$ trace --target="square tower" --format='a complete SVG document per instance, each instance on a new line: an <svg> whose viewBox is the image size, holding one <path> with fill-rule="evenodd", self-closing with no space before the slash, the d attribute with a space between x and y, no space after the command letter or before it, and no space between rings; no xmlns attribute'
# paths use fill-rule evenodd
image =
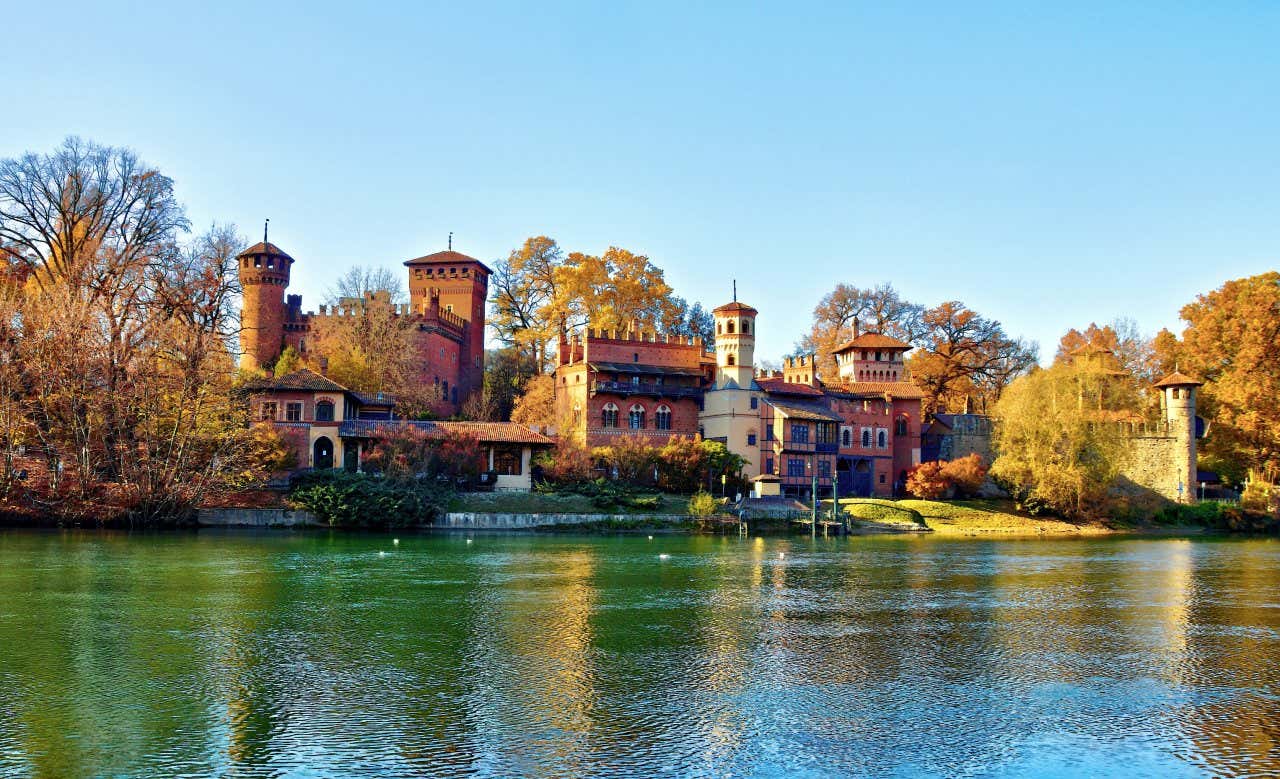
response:
<svg viewBox="0 0 1280 779"><path fill-rule="evenodd" d="M418 314L427 314L429 309L438 304L440 318L465 323L467 331L460 359L459 379L464 381L463 396L483 385L485 322L488 279L492 271L481 261L450 249L409 260L404 263L409 270L409 287L412 310Z"/></svg>

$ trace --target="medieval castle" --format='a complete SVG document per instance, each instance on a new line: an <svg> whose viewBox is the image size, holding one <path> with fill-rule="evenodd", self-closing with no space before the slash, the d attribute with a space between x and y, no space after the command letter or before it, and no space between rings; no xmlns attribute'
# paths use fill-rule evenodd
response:
<svg viewBox="0 0 1280 779"><path fill-rule="evenodd" d="M490 270L484 263L451 249L405 261L409 276L410 303L399 306L397 314L414 320L421 381L437 386L446 415L457 411L470 393L483 387L486 300ZM286 295L294 259L276 245L268 242L264 231L264 240L238 255L238 272L243 291L241 331L241 366L250 370L272 366L287 345L306 357L308 353L308 334L326 317L360 316L369 301L346 297L331 307L321 305L318 312L303 312L301 295Z"/></svg>
<svg viewBox="0 0 1280 779"><path fill-rule="evenodd" d="M609 332L587 328L560 342L554 380L559 434L589 445L607 445L619 436L642 436L659 446L674 434L720 441L747 460L746 472L760 494L889 496L900 492L909 469L924 460L955 459L976 451L990 462L990 419L973 415L940 414L925 423L921 406L922 393L910 377L904 358L912 345L878 332L859 332L836 350L837 376L819 378L815 354L788 358L782 371L757 370L754 364L757 309L736 300L714 309L715 335L713 351L699 339L639 330ZM483 388L486 304L490 269L482 262L450 249L407 261L410 301L395 312L415 323L420 381L439 387L445 413L456 413L469 394ZM238 255L238 270L243 289L241 366L252 369L271 367L287 345L307 356L309 335L323 318L361 316L374 298L343 298L337 305L303 313L300 295L285 295L294 259L264 236L264 240ZM1125 475L1133 485L1181 502L1193 500L1204 475L1197 471L1197 441L1206 427L1196 413L1197 380L1176 372L1153 386L1160 394L1162 417L1153 427L1134 424L1135 458ZM284 425L306 423L309 408L323 409L318 425L337 421L327 407L285 394L299 391L316 392L321 376L306 376L299 386L264 384L256 400L263 416ZM344 460L327 437L313 442L303 461L331 466ZM361 408L378 410L381 398L360 399Z"/></svg>

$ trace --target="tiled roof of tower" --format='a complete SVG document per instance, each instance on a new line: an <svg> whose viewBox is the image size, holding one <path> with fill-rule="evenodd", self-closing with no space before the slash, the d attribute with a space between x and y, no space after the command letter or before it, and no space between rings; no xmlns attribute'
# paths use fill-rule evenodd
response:
<svg viewBox="0 0 1280 779"><path fill-rule="evenodd" d="M292 260L293 258L273 243L267 242L259 242L240 253L237 257L242 257L265 254L283 257Z"/></svg>
<svg viewBox="0 0 1280 779"><path fill-rule="evenodd" d="M281 377L273 377L251 380L245 383L243 388L249 390L285 390L331 392L348 392L347 388L309 369L304 368Z"/></svg>
<svg viewBox="0 0 1280 779"><path fill-rule="evenodd" d="M756 309L748 305L735 300L733 302L719 306L713 309L713 313L730 312L748 312L752 314L758 313Z"/></svg>
<svg viewBox="0 0 1280 779"><path fill-rule="evenodd" d="M1160 388L1178 386L1202 386L1204 382L1175 370L1175 372L1165 377L1154 385L1155 388Z"/></svg>
<svg viewBox="0 0 1280 779"><path fill-rule="evenodd" d="M453 250L444 250L405 261L404 265L408 266L419 265L433 265L455 263L474 263L479 265L489 272L493 271L484 263L477 259Z"/></svg>
<svg viewBox="0 0 1280 779"><path fill-rule="evenodd" d="M899 349L908 350L913 348L911 344L877 332L867 332L845 343L833 351L835 355L855 348L878 349Z"/></svg>

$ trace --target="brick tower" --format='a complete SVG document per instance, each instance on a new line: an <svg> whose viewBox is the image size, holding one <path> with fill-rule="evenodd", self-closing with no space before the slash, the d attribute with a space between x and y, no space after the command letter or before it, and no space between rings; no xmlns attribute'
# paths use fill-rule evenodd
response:
<svg viewBox="0 0 1280 779"><path fill-rule="evenodd" d="M286 312L284 296L290 277L290 269L294 260L280 248L268 242L264 227L264 240L238 255L238 272L243 291L241 322L241 367L252 370L267 367L275 362L283 348Z"/></svg>
<svg viewBox="0 0 1280 779"><path fill-rule="evenodd" d="M459 401L483 385L487 284L491 270L479 260L452 250L452 248L404 262L410 270L409 286L412 310L416 313L425 314L438 302L440 317L447 320L454 316L467 327L459 359L459 379L462 383Z"/></svg>

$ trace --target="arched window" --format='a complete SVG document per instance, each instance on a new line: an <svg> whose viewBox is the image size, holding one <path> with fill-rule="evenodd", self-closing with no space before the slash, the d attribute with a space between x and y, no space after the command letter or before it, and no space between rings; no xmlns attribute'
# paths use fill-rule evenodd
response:
<svg viewBox="0 0 1280 779"><path fill-rule="evenodd" d="M863 428L862 433L862 448L871 448L871 432L870 428Z"/></svg>
<svg viewBox="0 0 1280 779"><path fill-rule="evenodd" d="M733 334L735 331L735 326L733 321L728 321L726 324L728 334Z"/></svg>
<svg viewBox="0 0 1280 779"><path fill-rule="evenodd" d="M877 431L877 447L882 449L887 447L887 430L881 429Z"/></svg>
<svg viewBox="0 0 1280 779"><path fill-rule="evenodd" d="M718 323L716 329L717 334L722 334L723 332L723 325Z"/></svg>
<svg viewBox="0 0 1280 779"><path fill-rule="evenodd" d="M325 422L334 421L334 405L331 401L325 400L321 400L316 403L315 410L315 420Z"/></svg>
<svg viewBox="0 0 1280 779"><path fill-rule="evenodd" d="M672 415L670 407L664 404L659 406L656 410L655 415L655 427L659 430L671 430L671 417Z"/></svg>
<svg viewBox="0 0 1280 779"><path fill-rule="evenodd" d="M1176 387L1172 389L1172 398L1176 399L1180 398L1180 389Z"/></svg>
<svg viewBox="0 0 1280 779"><path fill-rule="evenodd" d="M727 355L727 366L734 366L736 361L734 354L731 353Z"/></svg>
<svg viewBox="0 0 1280 779"><path fill-rule="evenodd" d="M908 434L908 429L909 417L906 415L902 415L897 418L895 434L900 436L904 436Z"/></svg>
<svg viewBox="0 0 1280 779"><path fill-rule="evenodd" d="M639 430L644 428L645 414L645 410L643 406L639 404L634 404L629 411L629 428L635 430Z"/></svg>
<svg viewBox="0 0 1280 779"><path fill-rule="evenodd" d="M844 428L842 431L842 447L852 447L852 431L848 428Z"/></svg>
<svg viewBox="0 0 1280 779"><path fill-rule="evenodd" d="M602 408L602 426L606 428L618 428L618 416L619 410L616 404L611 402L606 404Z"/></svg>
<svg viewBox="0 0 1280 779"><path fill-rule="evenodd" d="M741 332L744 334L750 334L750 321L744 320L742 324Z"/></svg>

